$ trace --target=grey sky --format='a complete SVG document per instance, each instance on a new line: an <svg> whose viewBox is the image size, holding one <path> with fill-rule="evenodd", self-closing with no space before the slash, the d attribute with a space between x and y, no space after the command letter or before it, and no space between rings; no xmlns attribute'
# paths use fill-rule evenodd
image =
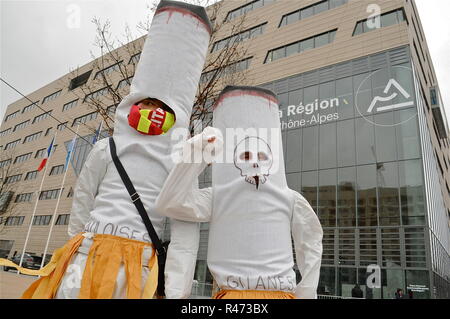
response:
<svg viewBox="0 0 450 319"><path fill-rule="evenodd" d="M94 16L104 21L108 19L112 22L112 32L121 39L127 23L136 37L142 35L136 28L137 21L145 21L148 17L147 5L153 4L153 0L74 0L70 1L58 0L48 1L0 0L0 75L23 93L28 94L91 60L90 51L94 49L95 28L91 21ZM450 5L450 0L415 0L421 18L446 108L446 113L450 118L450 20L448 16ZM22 97L0 82L0 119L2 120L7 106ZM78 11L80 15L79 26L75 17ZM98 57L98 52L94 52Z"/></svg>

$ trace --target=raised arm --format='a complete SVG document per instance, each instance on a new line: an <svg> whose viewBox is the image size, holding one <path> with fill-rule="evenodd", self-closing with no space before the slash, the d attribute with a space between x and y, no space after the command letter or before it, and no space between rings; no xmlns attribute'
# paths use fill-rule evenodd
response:
<svg viewBox="0 0 450 319"><path fill-rule="evenodd" d="M208 222L211 216L212 198L211 188L198 189L198 177L208 164L211 162L212 156L198 156L215 148L216 151L220 150L222 141L217 130L207 126L202 133L197 135L183 143L175 152L177 153L174 157L178 162L174 167L166 180L164 185L156 201L155 206L156 212L164 216L185 221L198 222ZM196 156L198 160L195 160Z"/></svg>
<svg viewBox="0 0 450 319"><path fill-rule="evenodd" d="M296 289L296 297L302 299L317 299L317 287L319 282L322 251L322 242L323 232L320 222L312 208L302 195L297 192L293 191L294 195L294 205L291 226L292 234L294 241L297 264L302 278Z"/></svg>
<svg viewBox="0 0 450 319"><path fill-rule="evenodd" d="M69 236L73 237L79 232L83 231L85 225L88 221L94 205L94 200L97 194L99 186L105 175L108 161L108 139L106 138L97 142L89 154L79 176L75 187L69 224L68 230Z"/></svg>

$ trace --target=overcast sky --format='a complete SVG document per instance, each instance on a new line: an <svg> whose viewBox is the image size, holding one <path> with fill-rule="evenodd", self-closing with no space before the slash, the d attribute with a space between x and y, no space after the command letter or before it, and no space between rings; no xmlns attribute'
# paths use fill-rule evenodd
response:
<svg viewBox="0 0 450 319"><path fill-rule="evenodd" d="M147 7L155 0L74 0L70 1L58 0L46 1L0 0L0 75L24 94L28 94L64 75L78 66L88 63L91 59L90 50L98 55L94 48L95 28L91 21L94 16L104 21L108 19L112 24L112 32L119 37L123 35L125 26L129 25L136 37L143 35L136 27L137 22L149 19ZM433 60L448 116L450 118L450 21L448 13L450 12L450 0L416 0L417 5ZM21 97L0 81L0 120L2 120L7 106Z"/></svg>

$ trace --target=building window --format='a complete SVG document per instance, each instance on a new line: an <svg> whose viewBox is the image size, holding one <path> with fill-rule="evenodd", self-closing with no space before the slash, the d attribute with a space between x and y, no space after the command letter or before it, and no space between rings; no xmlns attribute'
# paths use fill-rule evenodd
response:
<svg viewBox="0 0 450 319"><path fill-rule="evenodd" d="M42 131L35 133L31 135L25 137L23 143L23 144L33 141L37 139L41 136L42 132Z"/></svg>
<svg viewBox="0 0 450 319"><path fill-rule="evenodd" d="M118 71L120 68L120 64L123 62L121 61L108 67L104 69L97 72L94 78L95 79L99 78L102 74L106 76L107 75L115 71Z"/></svg>
<svg viewBox="0 0 450 319"><path fill-rule="evenodd" d="M55 199L58 197L60 189L55 189L51 190L41 191L39 198L39 200L44 200Z"/></svg>
<svg viewBox="0 0 450 319"><path fill-rule="evenodd" d="M230 21L251 11L273 3L276 0L255 0L238 8L231 11L227 14L225 21Z"/></svg>
<svg viewBox="0 0 450 319"><path fill-rule="evenodd" d="M19 115L20 111L15 111L17 112L12 113L5 117L5 122L7 122L7 121L12 119Z"/></svg>
<svg viewBox="0 0 450 319"><path fill-rule="evenodd" d="M33 223L33 225L49 225L50 221L51 221L52 215L42 215L38 216L34 216Z"/></svg>
<svg viewBox="0 0 450 319"><path fill-rule="evenodd" d="M227 75L242 71L243 71L249 68L252 58L253 57L250 57L245 59L231 64L219 70L220 69L213 70L202 74L201 78L200 79L200 83L204 83L209 81L215 76L221 77ZM219 73L220 71L220 74L216 74Z"/></svg>
<svg viewBox="0 0 450 319"><path fill-rule="evenodd" d="M92 71L92 70L89 71L84 73L74 78L70 81L69 90L72 90L76 88L85 84L88 80Z"/></svg>
<svg viewBox="0 0 450 319"><path fill-rule="evenodd" d="M53 166L51 170L49 175L58 175L63 173L64 171L64 165L56 165L58 166Z"/></svg>
<svg viewBox="0 0 450 319"><path fill-rule="evenodd" d="M47 149L45 148L38 150L35 155L35 158L42 158L44 155Z"/></svg>
<svg viewBox="0 0 450 319"><path fill-rule="evenodd" d="M61 214L60 216L59 214L55 223L55 225L68 225L69 223L70 214Z"/></svg>
<svg viewBox="0 0 450 319"><path fill-rule="evenodd" d="M16 157L14 161L14 164L23 162L31 158L32 153L30 152L31 153L24 154Z"/></svg>
<svg viewBox="0 0 450 319"><path fill-rule="evenodd" d="M9 217L6 219L5 226L18 226L22 225L25 217L23 216L15 216L13 217Z"/></svg>
<svg viewBox="0 0 450 319"><path fill-rule="evenodd" d="M4 149L6 150L15 148L20 142L20 139L13 141L7 144L6 144Z"/></svg>
<svg viewBox="0 0 450 319"><path fill-rule="evenodd" d="M63 105L62 112L63 110L63 112L68 110L76 106L78 102L78 99L74 100Z"/></svg>
<svg viewBox="0 0 450 319"><path fill-rule="evenodd" d="M16 203L23 202L30 202L32 197L32 194L34 193L25 193L21 194L18 194L16 197L15 201Z"/></svg>
<svg viewBox="0 0 450 319"><path fill-rule="evenodd" d="M17 182L21 180L22 174L16 174L18 175L14 175L6 177L5 182L5 184L11 184Z"/></svg>
<svg viewBox="0 0 450 319"><path fill-rule="evenodd" d="M212 52L216 52L214 51L220 50L226 47L230 44L232 45L235 43L237 43L245 40L254 38L264 32L265 24L266 26L267 22L262 24L261 24L252 28L248 29L230 37L228 37L219 41L215 42L211 51Z"/></svg>
<svg viewBox="0 0 450 319"><path fill-rule="evenodd" d="M57 198L59 193L59 189L54 189L56 190L49 190L43 191L40 193L39 200L44 200L55 199Z"/></svg>
<svg viewBox="0 0 450 319"><path fill-rule="evenodd" d="M266 58L265 63L276 61L276 60L287 57L294 54L301 53L308 50L321 47L328 44L332 43L334 41L337 29L336 29L305 39L301 40L279 48L275 49L269 51Z"/></svg>
<svg viewBox="0 0 450 319"><path fill-rule="evenodd" d="M131 82L133 78L133 76L130 77L126 79L122 79L118 84L117 89L120 89L128 86L131 85Z"/></svg>
<svg viewBox="0 0 450 319"><path fill-rule="evenodd" d="M73 123L72 126L75 126L77 124L83 124L89 121L96 119L98 114L97 112L93 112L88 114L87 114L83 116L76 118Z"/></svg>
<svg viewBox="0 0 450 319"><path fill-rule="evenodd" d="M33 110L37 107L38 102L39 101L35 102L34 103L29 105L23 108L25 109L22 110L22 114Z"/></svg>
<svg viewBox="0 0 450 319"><path fill-rule="evenodd" d="M117 105L112 105L108 107L107 108L107 115L111 117L115 114L117 107Z"/></svg>
<svg viewBox="0 0 450 319"><path fill-rule="evenodd" d="M46 131L45 136L48 136L51 132L52 131L52 127L48 128Z"/></svg>
<svg viewBox="0 0 450 319"><path fill-rule="evenodd" d="M48 96L43 99L42 104L43 104L50 101L55 99L56 98L61 94L62 90L60 90Z"/></svg>
<svg viewBox="0 0 450 319"><path fill-rule="evenodd" d="M3 137L11 133L12 132L12 128L9 128L0 132L0 137Z"/></svg>
<svg viewBox="0 0 450 319"><path fill-rule="evenodd" d="M7 160L0 161L0 168L6 167L7 166L11 164L11 159L7 159Z"/></svg>
<svg viewBox="0 0 450 319"><path fill-rule="evenodd" d="M403 8L382 14L381 17L377 17L360 21L358 21L356 25L354 30L353 35L354 36L372 31L377 29L375 19L380 19L380 27L385 27L401 23L405 21L407 22L406 16L404 12Z"/></svg>
<svg viewBox="0 0 450 319"><path fill-rule="evenodd" d="M67 198L69 198L73 197L74 192L72 187L71 187L67 195Z"/></svg>
<svg viewBox="0 0 450 319"><path fill-rule="evenodd" d="M30 120L26 120L28 121L25 121L16 125L14 128L14 132L15 132L26 127L29 124Z"/></svg>
<svg viewBox="0 0 450 319"><path fill-rule="evenodd" d="M64 122L66 123L62 123L57 126L57 130L61 131L65 130L65 129L67 126L68 122Z"/></svg>
<svg viewBox="0 0 450 319"><path fill-rule="evenodd" d="M36 169L35 171L31 171L27 173L24 180L31 180L36 178L38 173L38 172Z"/></svg>
<svg viewBox="0 0 450 319"><path fill-rule="evenodd" d="M108 93L108 87L104 87L106 88L103 88L94 92L87 94L84 99L84 102L95 99L96 98L104 95Z"/></svg>
<svg viewBox="0 0 450 319"><path fill-rule="evenodd" d="M140 58L141 52L138 53L133 55L130 59L128 64L137 64Z"/></svg>
<svg viewBox="0 0 450 319"><path fill-rule="evenodd" d="M34 118L32 123L34 124L46 119L47 118L50 116L52 111L49 111L44 113L40 115L39 115Z"/></svg>
<svg viewBox="0 0 450 319"><path fill-rule="evenodd" d="M320 13L346 4L349 0L325 0L295 11L290 13L283 16L279 25L281 27L298 21L303 19Z"/></svg>

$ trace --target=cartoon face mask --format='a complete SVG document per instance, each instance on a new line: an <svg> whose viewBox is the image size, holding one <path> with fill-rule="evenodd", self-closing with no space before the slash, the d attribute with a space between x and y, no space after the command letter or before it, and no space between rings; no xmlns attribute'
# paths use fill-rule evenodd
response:
<svg viewBox="0 0 450 319"><path fill-rule="evenodd" d="M130 110L128 117L128 121L129 125L140 133L146 135L160 135L166 133L175 123L175 115L160 108L156 109L157 110L141 109L138 105L133 105Z"/></svg>

